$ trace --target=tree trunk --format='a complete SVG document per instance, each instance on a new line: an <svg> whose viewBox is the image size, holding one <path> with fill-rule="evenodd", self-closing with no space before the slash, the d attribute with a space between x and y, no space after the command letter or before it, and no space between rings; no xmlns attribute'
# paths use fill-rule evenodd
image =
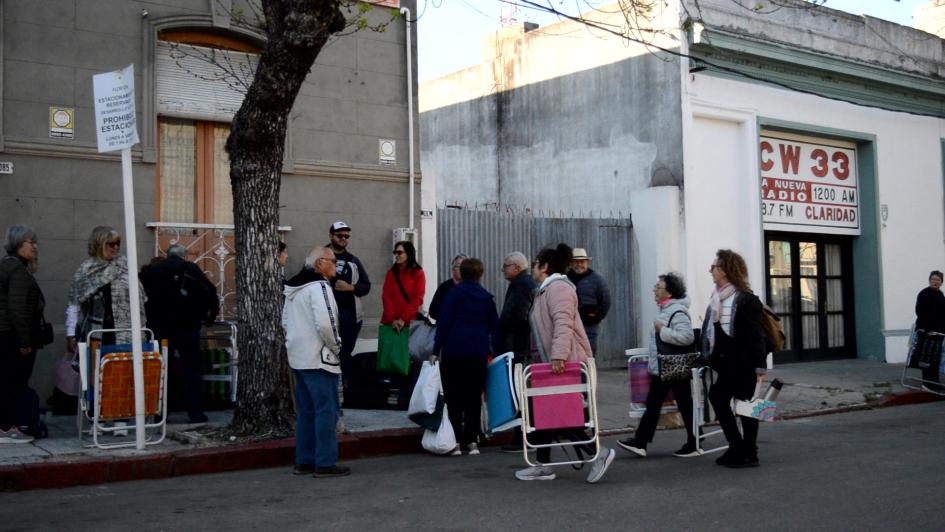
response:
<svg viewBox="0 0 945 532"><path fill-rule="evenodd" d="M282 352L284 336L281 326L282 289L277 261L278 207L285 138L289 115L299 90L318 54L331 34L343 30L345 23L340 1L282 0L263 0L262 5L268 40L262 52L255 76L241 107L234 118L226 148L230 158L235 228L239 366L237 403L232 428L237 434L257 436L288 434L294 426L287 361Z"/></svg>

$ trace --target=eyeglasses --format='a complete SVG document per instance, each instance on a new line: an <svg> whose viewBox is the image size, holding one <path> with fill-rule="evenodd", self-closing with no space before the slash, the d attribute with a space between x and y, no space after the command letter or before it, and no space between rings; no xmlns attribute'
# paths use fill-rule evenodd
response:
<svg viewBox="0 0 945 532"><path fill-rule="evenodd" d="M38 241L34 239L30 239L32 240L25 240L23 243L25 244L38 245Z"/></svg>
<svg viewBox="0 0 945 532"><path fill-rule="evenodd" d="M503 264L502 267L503 269L508 268L515 266L515 264Z"/></svg>
<svg viewBox="0 0 945 532"><path fill-rule="evenodd" d="M405 252L401 250L395 250L391 253L396 256L400 255L405 254Z"/></svg>
<svg viewBox="0 0 945 532"><path fill-rule="evenodd" d="M654 285L653 290L656 291L661 290L666 288L666 286L657 284L658 285Z"/></svg>
<svg viewBox="0 0 945 532"><path fill-rule="evenodd" d="M350 239L351 235L349 234L340 234L336 233L335 235L334 233L334 237L339 239L344 240Z"/></svg>
<svg viewBox="0 0 945 532"><path fill-rule="evenodd" d="M337 264L337 259L335 258L326 258L322 257L317 260L323 260L328 261L334 264Z"/></svg>
<svg viewBox="0 0 945 532"><path fill-rule="evenodd" d="M108 242L106 245L109 247L114 248L118 248L121 246L121 242L120 241L116 241L114 242Z"/></svg>

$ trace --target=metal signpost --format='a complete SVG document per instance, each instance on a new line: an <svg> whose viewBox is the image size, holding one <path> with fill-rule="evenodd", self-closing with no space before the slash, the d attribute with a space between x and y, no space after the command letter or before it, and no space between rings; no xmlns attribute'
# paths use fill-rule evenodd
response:
<svg viewBox="0 0 945 532"><path fill-rule="evenodd" d="M139 284L137 278L136 232L132 175L131 146L139 142L136 126L134 87L134 71L133 64L123 69L93 76L94 101L98 149L99 153L121 150L126 248L131 317L135 414L136 449L145 449L145 407Z"/></svg>

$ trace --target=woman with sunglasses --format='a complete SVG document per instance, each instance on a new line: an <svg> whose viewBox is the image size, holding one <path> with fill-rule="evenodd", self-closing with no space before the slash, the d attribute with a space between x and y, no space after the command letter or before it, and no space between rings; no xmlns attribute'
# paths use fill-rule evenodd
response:
<svg viewBox="0 0 945 532"><path fill-rule="evenodd" d="M719 249L709 271L715 285L702 327L702 351L719 377L710 389L709 398L729 445L728 450L716 460L716 464L734 468L754 467L759 465L756 442L759 424L758 419L741 417L741 433L731 407L732 399L751 400L757 384L764 381L766 370L766 346L762 323L763 305L750 289L746 262L738 253L727 249Z"/></svg>
<svg viewBox="0 0 945 532"><path fill-rule="evenodd" d="M409 328L410 321L414 319L423 301L425 293L425 274L416 259L416 251L414 245L408 241L400 241L395 244L393 252L394 263L387 273L383 284L382 295L383 310L381 320L381 325L389 325L398 333L405 328Z"/></svg>
<svg viewBox="0 0 945 532"><path fill-rule="evenodd" d="M88 259L81 263L74 275L68 298L66 313L66 325L69 347L75 352L77 342L85 339L90 331L98 329L130 329L131 325L127 261L125 257L120 255L121 237L117 230L109 226L98 226L93 229L88 241ZM108 332L101 337L103 345L118 343L131 343L131 331L116 334ZM139 311L144 324L144 289L138 288L142 296Z"/></svg>

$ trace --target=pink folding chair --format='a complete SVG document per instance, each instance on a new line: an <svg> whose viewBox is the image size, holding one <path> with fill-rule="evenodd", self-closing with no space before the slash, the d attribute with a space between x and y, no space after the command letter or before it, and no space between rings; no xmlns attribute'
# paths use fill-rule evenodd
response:
<svg viewBox="0 0 945 532"><path fill-rule="evenodd" d="M596 395L596 368L592 358L585 362L567 362L563 373L557 375L552 372L550 363L533 364L524 368L517 366L516 371L520 373L517 380L519 400L522 412L523 452L526 463L532 466L579 464L595 460L600 452ZM576 453L577 459L540 464L529 457L529 451L541 448L574 448L592 446L594 450L593 455L581 458L581 453ZM534 440L534 431L561 430L568 429L587 430L590 436L583 440L546 443L536 443L528 438L530 434Z"/></svg>

